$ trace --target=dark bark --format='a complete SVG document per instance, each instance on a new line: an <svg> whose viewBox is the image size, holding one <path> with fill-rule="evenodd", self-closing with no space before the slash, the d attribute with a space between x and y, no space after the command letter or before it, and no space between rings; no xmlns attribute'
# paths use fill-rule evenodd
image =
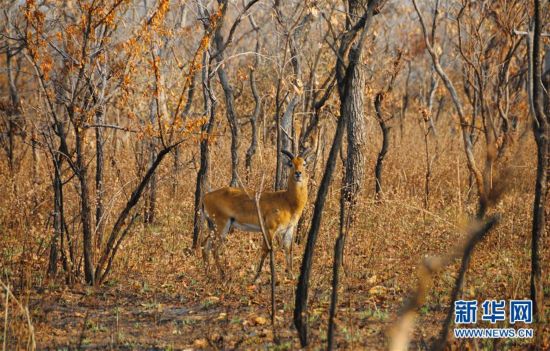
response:
<svg viewBox="0 0 550 351"><path fill-rule="evenodd" d="M36 130L32 131L31 141L31 145L32 167L32 172L31 176L32 178L33 186L38 186L40 182L38 174L38 165L39 161L38 150L38 146L36 134ZM33 200L33 204L34 208L38 208L39 203L39 199L38 198L34 198Z"/></svg>
<svg viewBox="0 0 550 351"><path fill-rule="evenodd" d="M326 197L332 178L336 163L337 158L340 151L344 132L348 122L348 114L341 113L338 123L321 183L318 191L313 213L311 224L302 261L299 279L297 284L294 313L293 317L295 326L297 329L302 347L304 347L308 344L307 323L307 306L309 282L314 251L321 223ZM340 72L339 87L340 96L346 96L352 83L351 75L355 72L355 67L359 62L360 55L351 56L347 67L341 66L342 71ZM361 48L365 38L365 34L373 14L373 7L376 7L378 1L374 1L369 4L368 9L359 22L364 24L365 28L359 27L354 31L355 26L345 34L345 37L354 36L359 29L363 29L362 33L357 45ZM345 108L341 105L341 109Z"/></svg>
<svg viewBox="0 0 550 351"><path fill-rule="evenodd" d="M81 220L83 236L83 245L84 267L85 280L87 284L94 285L94 280L93 247L93 233L91 229L91 218L89 197L87 173L87 166L85 165L83 145L84 140L84 130L79 130L80 126L73 124L75 131L76 161L77 175L80 187L81 212L80 216Z"/></svg>
<svg viewBox="0 0 550 351"><path fill-rule="evenodd" d="M409 105L410 98L409 91L410 80L411 74L411 61L407 62L408 69L407 78L406 77L405 88L405 92L403 96L401 109L400 128L400 138L403 139L404 129L404 123L406 115L407 110Z"/></svg>
<svg viewBox="0 0 550 351"><path fill-rule="evenodd" d="M97 264L95 272L95 282L100 285L105 279L109 271L106 265L110 266L120 244L124 238L127 231L122 231L125 223L130 214L131 211L139 201L152 176L166 155L175 147L180 143L175 143L161 150L157 155L154 161L132 193L124 208L119 215L113 227L101 256ZM133 218L126 227L126 230L133 222Z"/></svg>
<svg viewBox="0 0 550 351"><path fill-rule="evenodd" d="M246 153L245 161L246 175L246 181L248 182L252 167L252 161L257 149L258 141L258 120L261 110L261 103L259 94L257 88L255 72L259 64L259 59L258 55L260 50L260 46L259 29L256 25L252 17L250 17L250 21L256 34L256 40L254 66L250 68L249 75L250 88L254 99L254 110L250 118L251 128L251 140L250 145Z"/></svg>
<svg viewBox="0 0 550 351"><path fill-rule="evenodd" d="M550 108L545 112L543 108L545 88L542 81L541 45L542 17L541 0L534 0L534 23L532 65L532 96L534 108L533 133L537 146L537 168L535 186L535 197L533 205L533 217L531 251L531 269L530 292L533 303L533 316L536 323L542 324L545 318L544 307L543 277L541 264L542 240L546 234L545 206L547 205L548 186L549 140ZM537 339L537 347L542 348L540 335ZM546 92L550 87L546 78ZM547 98L547 108L548 106L548 95Z"/></svg>
<svg viewBox="0 0 550 351"><path fill-rule="evenodd" d="M366 143L367 133L367 126L364 111L364 93L365 79L363 70L358 64L350 78L352 82L349 90L347 94L340 97L340 102L343 106L342 110L342 114L347 114L347 147L346 168L343 189L346 201L355 202L358 194L361 189L364 182L365 172L365 161L364 148ZM359 55L358 48L354 48L349 55Z"/></svg>
<svg viewBox="0 0 550 351"><path fill-rule="evenodd" d="M424 147L425 161L426 165L424 195L424 205L425 209L429 209L430 201L430 189L432 174L432 163L430 155L429 142L429 138L431 131L435 137L436 135L436 131L432 116L434 96L438 85L438 79L435 71L432 66L431 82L427 97L427 107L425 111L423 111L423 123ZM432 29L432 37L435 30L435 23ZM437 6L436 11L437 13Z"/></svg>
<svg viewBox="0 0 550 351"><path fill-rule="evenodd" d="M59 256L61 256L62 265L66 275L66 280L67 284L72 284L74 275L73 266L74 255L71 247L69 247L69 254L67 251L67 246L70 245L69 234L66 227L64 211L63 183L61 173L63 162L62 147L56 152L51 152L54 171L53 185L54 195L54 201L53 226L54 232L50 246L50 250L48 266L48 276L55 276L57 273Z"/></svg>
<svg viewBox="0 0 550 351"><path fill-rule="evenodd" d="M61 178L61 162L60 158L53 154L54 180L53 179L54 198L54 205L53 222L54 234L51 241L48 268L48 275L53 276L57 273L58 258L59 248L58 244L63 236L63 197L62 188L63 186Z"/></svg>
<svg viewBox="0 0 550 351"><path fill-rule="evenodd" d="M383 95L384 94L380 93L375 96L374 104L377 116L377 120L379 124L382 134L382 145L378 155L377 160L375 167L375 195L376 199L380 199L382 195L383 183L382 174L385 157L388 151L389 145L389 128L386 123L383 117L381 109L381 104L383 99Z"/></svg>
<svg viewBox="0 0 550 351"><path fill-rule="evenodd" d="M9 171L13 174L15 165L14 163L15 159L15 137L17 132L18 126L17 120L19 117L21 107L19 94L17 88L13 72L15 71L12 60L15 54L12 52L12 48L7 44L6 53L6 72L7 76L10 100L10 105L6 110L7 142L5 146L8 160Z"/></svg>
<svg viewBox="0 0 550 351"><path fill-rule="evenodd" d="M342 260L343 256L339 252L343 252L345 236L341 234L337 239L334 248L334 261L333 266L332 287L333 291L337 290L339 286L339 268L342 264ZM335 342L334 338L336 309L338 302L338 293L331 293L331 303L329 313L329 323L328 336L327 340L328 344L327 349L331 350L335 349Z"/></svg>
<svg viewBox="0 0 550 351"><path fill-rule="evenodd" d="M307 305L309 282L314 250L320 228L324 208L327 194L329 189L341 145L346 124L345 116L341 116L338 122L336 130L324 172L317 195L315 203L309 232L300 271L299 279L297 284L295 301L294 318L293 316L295 326L299 334L301 344L303 348L308 344L307 325Z"/></svg>
<svg viewBox="0 0 550 351"><path fill-rule="evenodd" d="M332 286L331 303L329 311L328 331L327 340L327 349L332 351L335 347L335 326L336 328L335 320L338 303L339 274L340 268L342 265L345 240L350 228L353 205L346 200L345 194L342 190L340 201L340 217L339 234L335 243L334 250L333 272L332 281Z"/></svg>
<svg viewBox="0 0 550 351"><path fill-rule="evenodd" d="M150 224L154 223L155 219L156 200L157 188L157 177L155 172L151 177L150 181L148 185L148 195L146 213L146 217L144 218L144 222ZM149 145L149 157L150 161L148 166L151 167L154 162L156 158L156 150L155 143L151 141Z"/></svg>
<svg viewBox="0 0 550 351"><path fill-rule="evenodd" d="M271 291L271 324L273 329L273 333L275 336L275 328L276 306L275 290L276 284L275 264L274 259L274 253L273 242L268 239L268 235L264 225L263 214L261 213L260 202L264 179L262 177L260 188L255 195L255 205L262 234L263 234L264 244L269 250L270 260L270 277L271 285L270 283ZM258 274L260 273L262 264L260 264ZM263 258L262 261L263 264Z"/></svg>
<svg viewBox="0 0 550 351"><path fill-rule="evenodd" d="M133 225L138 216L137 212L136 214L134 214L130 220L130 222L122 232L119 238L116 242L109 257L107 265L100 279L99 278L99 283L102 283L107 275L109 274L112 267L112 265L115 256L118 251L121 244L124 239Z"/></svg>
<svg viewBox="0 0 550 351"><path fill-rule="evenodd" d="M226 48L221 31L226 11L224 9L221 21L222 21L222 24L217 27L214 36L214 42L218 51L215 58L219 66L217 71L219 79L223 89L226 107L226 115L231 131L231 177L230 186L237 186L238 182L238 172L239 158L238 151L240 142L239 137L239 126L237 120L237 115L234 104L234 91L231 85L223 64L224 58L224 49ZM222 8L226 9L227 5Z"/></svg>
<svg viewBox="0 0 550 351"><path fill-rule="evenodd" d="M252 169L252 161L257 149L258 141L258 136L257 138L258 130L258 119L261 111L260 98L256 86L254 69L250 69L250 84L255 103L255 107L252 115L250 119L251 127L251 142L249 147L246 153L245 165L247 172L247 183Z"/></svg>
<svg viewBox="0 0 550 351"><path fill-rule="evenodd" d="M96 248L99 249L101 245L103 235L104 227L103 215L104 213L103 197L104 189L104 154L103 147L104 143L103 132L102 128L99 127L95 128L96 140L96 172L95 176L96 196L96 209L95 213L96 235ZM104 111L102 106L96 112L96 124L100 125L104 123Z"/></svg>
<svg viewBox="0 0 550 351"><path fill-rule="evenodd" d="M336 84L336 75L331 75L325 82L323 85L323 89L324 89L322 97L320 99L313 102L313 115L308 124L302 132L300 139L300 152L306 149L308 140L312 139L314 132L318 130L319 127L320 115L323 108L330 97ZM310 147L316 146L312 144Z"/></svg>
<svg viewBox="0 0 550 351"><path fill-rule="evenodd" d="M206 186L208 178L210 158L209 141L211 135L214 129L217 100L211 88L210 73L209 65L205 64L209 61L209 55L206 51L203 58L202 80L204 101L204 106L205 114L209 116L209 121L200 129L207 135L201 140L200 147L200 167L197 176L195 193L194 208L193 242L192 246L194 249L198 247L202 224L203 223L202 204L203 197L206 191Z"/></svg>
<svg viewBox="0 0 550 351"><path fill-rule="evenodd" d="M144 223L152 224L155 220L156 196L157 188L157 184L156 175L157 174L153 173L147 187L147 196L145 210ZM150 168L153 164L157 156L156 145L156 139L150 139L147 146L148 148L149 162L148 167ZM150 122L152 126L156 123L155 118L160 118L160 116L155 114L155 104L158 108L159 101L151 101Z"/></svg>
<svg viewBox="0 0 550 351"><path fill-rule="evenodd" d="M340 96L340 118L346 120L347 130L347 156L345 164L345 172L340 201L340 229L338 238L335 245L333 267L333 280L330 313L329 317L327 346L330 351L334 348L335 321L338 298L339 274L343 259L343 255L346 237L352 223L355 202L363 184L365 158L363 152L363 147L366 140L366 122L364 116L364 91L365 79L363 70L361 66L363 47L372 18L379 2L375 0L370 0L365 10L363 10L365 3L359 0L349 0L348 8L353 17L359 16L364 11L365 25L361 28L360 37L355 40L355 35L342 40L339 51L342 59L350 44L348 64L344 69L342 60L338 60L337 76ZM352 27L348 18L347 29L349 34ZM345 75L340 74L345 71Z"/></svg>
<svg viewBox="0 0 550 351"><path fill-rule="evenodd" d="M400 64L402 57L402 53L398 52L397 56L393 64L393 70L388 85L377 93L374 100L374 104L376 115L376 120L377 120L382 133L382 144L377 159L375 167L375 200L381 200L383 193L383 183L382 174L385 157L389 148L389 134L390 128L387 124L389 120L393 119L393 111L388 119L385 119L382 109L382 105L385 95L392 91L397 76L400 70Z"/></svg>

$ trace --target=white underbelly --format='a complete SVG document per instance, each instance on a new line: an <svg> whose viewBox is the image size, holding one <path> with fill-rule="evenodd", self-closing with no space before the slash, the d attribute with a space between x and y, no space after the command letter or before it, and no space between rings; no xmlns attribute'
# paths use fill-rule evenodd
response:
<svg viewBox="0 0 550 351"><path fill-rule="evenodd" d="M292 240L294 225L290 224L285 226L281 226L276 229L274 234L275 238L274 239L280 244L282 243L285 247L289 247ZM261 229L259 225L246 223L241 223L236 221L232 223L232 227L235 229L247 232L261 232Z"/></svg>
<svg viewBox="0 0 550 351"><path fill-rule="evenodd" d="M242 231L251 232L261 232L261 229L259 225L244 223L240 223L236 221L232 224L234 228Z"/></svg>

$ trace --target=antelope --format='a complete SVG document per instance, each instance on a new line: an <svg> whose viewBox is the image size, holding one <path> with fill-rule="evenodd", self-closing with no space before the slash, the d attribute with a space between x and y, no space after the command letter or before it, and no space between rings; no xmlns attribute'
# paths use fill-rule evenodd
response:
<svg viewBox="0 0 550 351"><path fill-rule="evenodd" d="M265 191L260 194L259 205L268 241L272 245L274 237L281 238L286 258L286 271L291 274L292 270L291 246L293 238L293 232L301 216L308 198L308 179L306 167L314 155L307 149L303 154L296 157L289 151L283 149L282 154L288 157L287 166L291 168L289 175L287 190L273 191ZM211 230L215 233L213 237L207 235L203 249L203 258L208 266L208 254L212 246L215 261L222 277L226 276L219 260L219 250L229 231L233 228L248 232L261 232L260 224L253 191L241 188L229 187L224 187L208 193L204 195L202 209ZM256 281L262 269L264 261L270 251L264 239L260 262L253 280Z"/></svg>

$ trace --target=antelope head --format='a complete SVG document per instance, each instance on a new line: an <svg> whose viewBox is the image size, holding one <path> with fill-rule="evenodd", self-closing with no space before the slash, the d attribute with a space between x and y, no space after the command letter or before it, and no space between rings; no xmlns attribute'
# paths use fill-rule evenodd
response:
<svg viewBox="0 0 550 351"><path fill-rule="evenodd" d="M291 170L289 176L289 185L292 183L302 184L306 185L308 179L307 172L306 168L308 164L312 160L314 155L310 149L306 149L303 153L296 157L294 154L287 150L282 150L282 153L288 157L287 165Z"/></svg>

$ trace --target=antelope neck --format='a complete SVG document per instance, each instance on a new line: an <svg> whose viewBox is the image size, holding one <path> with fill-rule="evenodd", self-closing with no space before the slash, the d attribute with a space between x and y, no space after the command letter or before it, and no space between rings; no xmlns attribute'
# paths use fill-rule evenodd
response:
<svg viewBox="0 0 550 351"><path fill-rule="evenodd" d="M291 204L297 208L303 208L307 200L307 182L303 179L299 184L290 177L289 179L287 192L289 196L288 195L288 199Z"/></svg>

